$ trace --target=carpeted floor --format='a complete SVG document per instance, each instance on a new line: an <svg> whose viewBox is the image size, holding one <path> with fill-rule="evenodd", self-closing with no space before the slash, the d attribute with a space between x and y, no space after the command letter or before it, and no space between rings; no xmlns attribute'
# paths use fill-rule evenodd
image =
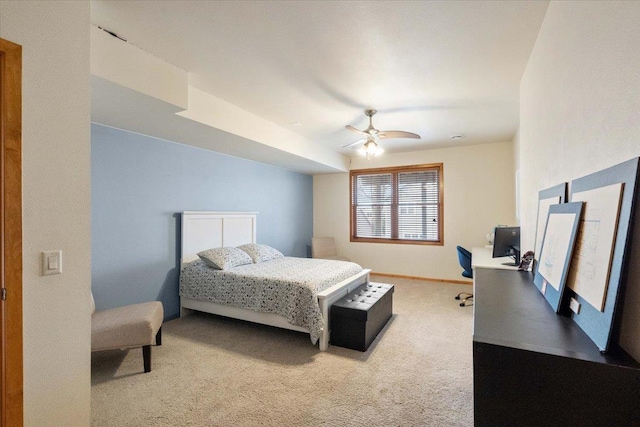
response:
<svg viewBox="0 0 640 427"><path fill-rule="evenodd" d="M141 350L100 352L92 354L92 426L445 426L471 426L473 422L472 341L472 307L461 308L453 298L458 292L471 290L469 286L446 284L414 280L373 277L373 281L395 284L393 317L365 353L333 346L325 353L311 345L308 335L205 314L196 314L164 323L162 346L152 348L153 371L143 374Z"/></svg>

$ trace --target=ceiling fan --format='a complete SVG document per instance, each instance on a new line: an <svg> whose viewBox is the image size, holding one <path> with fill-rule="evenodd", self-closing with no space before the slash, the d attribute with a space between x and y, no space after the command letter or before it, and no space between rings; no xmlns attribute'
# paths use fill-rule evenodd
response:
<svg viewBox="0 0 640 427"><path fill-rule="evenodd" d="M420 139L419 135L414 133L403 131L393 130L381 131L373 127L372 120L372 116L376 114L377 110L373 109L368 109L364 111L365 115L369 117L369 126L364 130L360 130L350 125L345 126L346 129L356 133L362 134L364 137L357 141L343 146L343 148L351 147L358 150L369 159L383 152L382 148L378 146L376 139L386 139L405 138ZM363 146L359 147L360 143Z"/></svg>

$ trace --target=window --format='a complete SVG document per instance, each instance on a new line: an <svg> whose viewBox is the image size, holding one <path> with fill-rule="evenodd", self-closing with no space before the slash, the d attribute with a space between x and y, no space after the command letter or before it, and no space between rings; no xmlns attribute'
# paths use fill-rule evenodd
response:
<svg viewBox="0 0 640 427"><path fill-rule="evenodd" d="M442 193L443 183L443 164L431 164L404 167L358 170L354 170L350 172L351 198L351 241L393 243L424 244L443 245L443 197Z"/></svg>

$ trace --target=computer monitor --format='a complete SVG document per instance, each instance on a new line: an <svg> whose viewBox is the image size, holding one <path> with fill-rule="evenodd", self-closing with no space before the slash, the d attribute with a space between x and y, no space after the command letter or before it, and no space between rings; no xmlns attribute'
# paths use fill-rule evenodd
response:
<svg viewBox="0 0 640 427"><path fill-rule="evenodd" d="M514 259L514 263L504 263L502 265L519 266L520 262L520 227L496 227L494 241L492 257L495 258L509 256Z"/></svg>

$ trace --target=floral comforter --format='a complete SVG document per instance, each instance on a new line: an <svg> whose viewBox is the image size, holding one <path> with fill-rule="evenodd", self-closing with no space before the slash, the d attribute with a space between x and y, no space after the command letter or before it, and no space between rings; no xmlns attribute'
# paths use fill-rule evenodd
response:
<svg viewBox="0 0 640 427"><path fill-rule="evenodd" d="M200 260L193 261L183 268L180 277L180 296L189 298L209 301L262 312L278 314L286 318L289 323L309 330L312 343L316 344L324 325L317 298L318 293L362 271L362 267L355 263L331 260L285 257L254 264L243 265L226 270L217 270L209 267Z"/></svg>

